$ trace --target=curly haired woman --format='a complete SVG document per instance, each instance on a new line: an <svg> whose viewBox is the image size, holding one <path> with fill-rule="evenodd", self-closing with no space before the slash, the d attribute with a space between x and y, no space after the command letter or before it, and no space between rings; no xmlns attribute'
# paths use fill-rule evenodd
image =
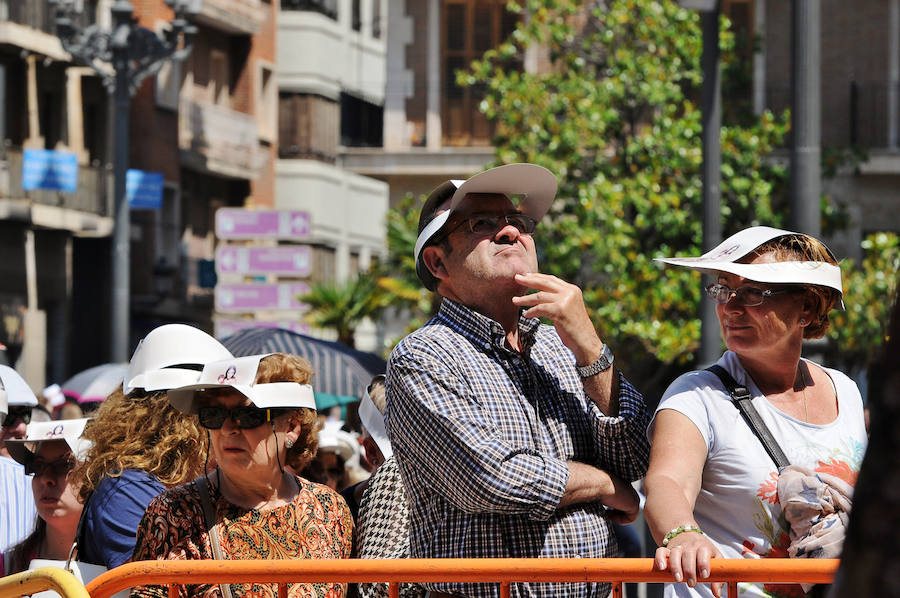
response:
<svg viewBox="0 0 900 598"><path fill-rule="evenodd" d="M94 444L85 460L73 471L73 480L81 486L80 495L85 504L81 534L78 539L80 560L112 568L125 563L132 555L137 527L149 502L160 493L197 477L203 470L202 456L206 451L206 435L194 420L186 419L168 403L168 389L197 381L203 363L229 357L230 353L217 341L202 331L185 325L164 325L150 332L136 349L124 382L125 393L120 388L102 403L83 435Z"/></svg>
<svg viewBox="0 0 900 598"><path fill-rule="evenodd" d="M309 381L312 372L308 363L293 355L276 354L245 357L207 364L198 384L169 392L170 403L187 414L196 414L196 420L209 431L211 452L218 466L193 482L168 491L153 499L139 527L133 560L160 559L338 559L350 556L353 523L347 503L332 489L295 475L314 457L318 445L315 401ZM192 585L180 587L180 597L230 598L240 596L275 597L273 584L248 584ZM288 585L288 597L338 598L345 594L342 584L293 584ZM169 591L163 586L136 587L131 595L137 598L165 598Z"/></svg>

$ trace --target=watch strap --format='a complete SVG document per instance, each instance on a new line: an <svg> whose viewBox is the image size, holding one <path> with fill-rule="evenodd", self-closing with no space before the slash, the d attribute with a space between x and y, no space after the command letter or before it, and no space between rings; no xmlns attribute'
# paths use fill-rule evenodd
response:
<svg viewBox="0 0 900 598"><path fill-rule="evenodd" d="M601 354L595 361L588 365L584 366L576 366L576 371L581 378L587 378L602 372L608 369L613 365L614 357L607 343L604 346Z"/></svg>

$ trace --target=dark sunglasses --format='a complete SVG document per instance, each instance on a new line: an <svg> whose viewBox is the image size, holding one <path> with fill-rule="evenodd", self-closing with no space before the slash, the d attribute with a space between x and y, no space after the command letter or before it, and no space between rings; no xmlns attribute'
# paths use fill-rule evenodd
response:
<svg viewBox="0 0 900 598"><path fill-rule="evenodd" d="M56 477L66 476L75 466L75 460L70 457L50 462L46 462L33 459L28 459L24 467L25 475L41 476L46 473Z"/></svg>
<svg viewBox="0 0 900 598"><path fill-rule="evenodd" d="M253 429L271 420L285 409L262 409L252 405L247 405L228 409L216 406L199 407L198 412L199 423L203 428L217 430L221 428L227 419L231 419L239 429Z"/></svg>
<svg viewBox="0 0 900 598"><path fill-rule="evenodd" d="M447 236L462 226L467 225L470 232L477 235L489 235L495 233L501 228L507 225L513 226L520 234L530 234L535 231L537 223L534 219L524 214L518 213L500 214L476 213L455 225L446 234Z"/></svg>
<svg viewBox="0 0 900 598"><path fill-rule="evenodd" d="M30 423L32 416L32 407L10 407L8 414L4 417L2 425L4 427L10 427L14 425L18 419L21 419L26 425Z"/></svg>

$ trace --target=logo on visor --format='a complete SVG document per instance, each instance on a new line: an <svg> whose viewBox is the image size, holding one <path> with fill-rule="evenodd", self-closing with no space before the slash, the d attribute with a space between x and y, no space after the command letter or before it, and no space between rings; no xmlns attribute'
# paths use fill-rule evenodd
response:
<svg viewBox="0 0 900 598"><path fill-rule="evenodd" d="M225 384L236 379L236 367L232 365L228 367L224 374L219 375L217 379L219 384Z"/></svg>
<svg viewBox="0 0 900 598"><path fill-rule="evenodd" d="M47 433L47 438L53 438L63 434L64 428L63 424L58 424Z"/></svg>
<svg viewBox="0 0 900 598"><path fill-rule="evenodd" d="M722 258L726 257L736 252L740 248L739 244L722 249L714 255L708 259L714 260L718 260Z"/></svg>

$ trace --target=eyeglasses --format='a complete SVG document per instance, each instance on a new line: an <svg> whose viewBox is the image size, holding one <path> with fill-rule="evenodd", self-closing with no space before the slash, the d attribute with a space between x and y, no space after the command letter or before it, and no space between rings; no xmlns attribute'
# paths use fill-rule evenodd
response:
<svg viewBox="0 0 900 598"><path fill-rule="evenodd" d="M510 225L517 229L520 234L532 234L536 228L537 221L527 215L520 213L499 214L479 213L475 213L470 216L446 232L446 237L466 223L470 232L477 235L489 235L494 233L506 225Z"/></svg>
<svg viewBox="0 0 900 598"><path fill-rule="evenodd" d="M761 304L769 297L776 294L795 292L801 290L797 288L773 289L764 290L757 287L749 286L744 286L734 289L722 284L712 284L706 287L707 295L714 301L719 304L727 304L733 295L739 304L748 307L757 306Z"/></svg>
<svg viewBox="0 0 900 598"><path fill-rule="evenodd" d="M48 473L54 477L60 477L66 475L71 472L75 465L75 460L70 457L50 462L46 462L33 459L27 460L24 466L25 475L41 476Z"/></svg>
<svg viewBox="0 0 900 598"><path fill-rule="evenodd" d="M14 425L18 419L21 419L26 425L30 423L32 415L32 407L10 407L8 413L4 418L2 424L3 427L10 427Z"/></svg>
<svg viewBox="0 0 900 598"><path fill-rule="evenodd" d="M272 419L272 411L278 412L284 410L272 409L263 409L250 405L246 405L228 409L216 406L199 407L198 412L199 424L206 429L216 430L221 429L227 419L231 419L239 429L250 429L258 427Z"/></svg>

